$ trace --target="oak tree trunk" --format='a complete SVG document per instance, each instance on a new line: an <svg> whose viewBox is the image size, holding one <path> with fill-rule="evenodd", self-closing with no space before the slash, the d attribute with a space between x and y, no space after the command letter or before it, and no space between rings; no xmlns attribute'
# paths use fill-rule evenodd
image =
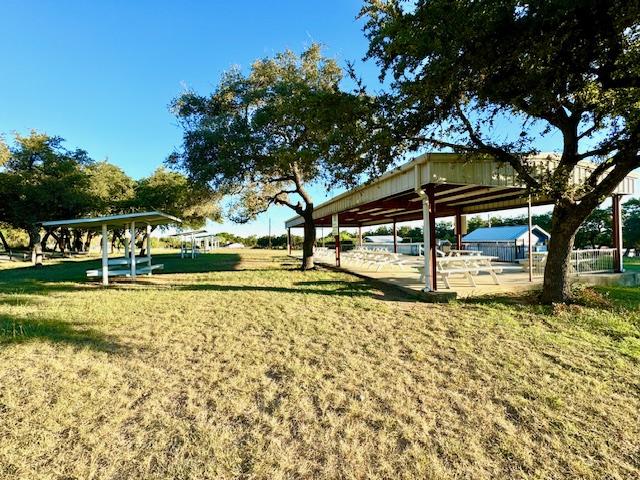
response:
<svg viewBox="0 0 640 480"><path fill-rule="evenodd" d="M571 284L571 256L577 231L586 217L580 213L572 202L558 202L553 211L549 246L544 275L542 298L542 302L547 304L556 303L564 303L572 301Z"/></svg>
<svg viewBox="0 0 640 480"><path fill-rule="evenodd" d="M89 251L91 246L91 242L95 234L93 231L88 231L87 233L86 240L84 244L84 249L85 251Z"/></svg>
<svg viewBox="0 0 640 480"><path fill-rule="evenodd" d="M42 247L43 247L43 251L46 251L47 247L47 243L50 236L51 236L51 232L47 231L46 232L44 236L41 241Z"/></svg>
<svg viewBox="0 0 640 480"><path fill-rule="evenodd" d="M145 232L143 235L140 245L140 252L139 254L141 257L146 255L147 234L146 232Z"/></svg>
<svg viewBox="0 0 640 480"><path fill-rule="evenodd" d="M36 226L34 226L28 230L29 240L29 246L31 250L32 262L35 267L43 267L43 254L40 235L39 230Z"/></svg>
<svg viewBox="0 0 640 480"><path fill-rule="evenodd" d="M5 251L9 252L11 250L2 232L0 232L0 241L2 244L5 250Z"/></svg>
<svg viewBox="0 0 640 480"><path fill-rule="evenodd" d="M302 270L307 270L315 268L314 262L313 251L316 239L316 234L315 225L312 214L313 214L313 208L309 205L305 211L303 216L304 220L304 229L303 252Z"/></svg>

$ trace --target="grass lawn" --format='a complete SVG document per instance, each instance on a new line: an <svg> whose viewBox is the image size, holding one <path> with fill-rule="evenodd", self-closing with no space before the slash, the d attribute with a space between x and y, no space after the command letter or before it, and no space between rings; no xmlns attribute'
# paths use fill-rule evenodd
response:
<svg viewBox="0 0 640 480"><path fill-rule="evenodd" d="M0 479L249 478L638 478L640 471L640 288L584 291L586 306L538 307L518 298L437 305L420 303L392 291L381 291L356 277L325 270L303 273L284 254L247 250L184 260L166 256L166 273L104 288L83 280L84 270L98 261L54 262L40 270L9 263L0 264Z"/></svg>
<svg viewBox="0 0 640 480"><path fill-rule="evenodd" d="M624 266L626 270L636 271L640 271L640 257L633 257L629 258L625 258L624 261Z"/></svg>

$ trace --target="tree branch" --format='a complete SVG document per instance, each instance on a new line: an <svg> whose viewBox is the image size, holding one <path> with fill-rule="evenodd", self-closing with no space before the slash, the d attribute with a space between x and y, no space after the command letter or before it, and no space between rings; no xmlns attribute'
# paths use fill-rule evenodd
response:
<svg viewBox="0 0 640 480"><path fill-rule="evenodd" d="M298 204L296 205L292 203L285 199L276 196L271 200L270 201L270 202L275 203L286 206L290 208L295 211L298 215L304 215L304 211L302 207Z"/></svg>
<svg viewBox="0 0 640 480"><path fill-rule="evenodd" d="M297 192L303 199L307 206L312 205L313 203L312 199L306 191L303 186L303 182L302 177L297 166L295 162L291 164L293 173L294 179L296 186Z"/></svg>
<svg viewBox="0 0 640 480"><path fill-rule="evenodd" d="M498 160L505 162L512 166L521 178L530 188L535 189L540 188L540 182L535 178L531 174L523 163L520 157L509 152L501 148L487 144L482 140L473 127L471 123L459 106L456 106L457 113L466 129L470 139L476 146L476 152L489 154L493 156Z"/></svg>

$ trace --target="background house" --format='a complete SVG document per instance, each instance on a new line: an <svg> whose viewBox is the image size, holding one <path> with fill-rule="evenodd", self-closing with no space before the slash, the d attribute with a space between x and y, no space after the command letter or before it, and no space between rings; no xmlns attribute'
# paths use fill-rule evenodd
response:
<svg viewBox="0 0 640 480"><path fill-rule="evenodd" d="M463 249L474 250L480 250L486 255L498 257L502 261L513 262L521 259L526 258L528 249L528 225L518 225L516 226L482 227L474 230L462 238ZM546 251L546 247L550 238L550 234L537 225L532 226L532 251Z"/></svg>

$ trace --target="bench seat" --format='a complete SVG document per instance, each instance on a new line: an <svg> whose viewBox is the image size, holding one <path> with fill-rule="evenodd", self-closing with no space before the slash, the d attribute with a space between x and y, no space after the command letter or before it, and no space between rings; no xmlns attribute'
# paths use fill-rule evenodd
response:
<svg viewBox="0 0 640 480"><path fill-rule="evenodd" d="M136 275L142 275L151 273L155 270L159 270L164 268L164 264L157 264L155 265L147 266L136 269ZM108 269L108 277L117 277L119 276L130 277L131 273L130 269ZM98 278L102 277L102 268L97 269L87 270L86 273L87 277L92 278Z"/></svg>
<svg viewBox="0 0 640 480"><path fill-rule="evenodd" d="M123 258L113 258L108 260L108 265L111 266L117 266L130 265L130 259L125 257L121 257ZM145 264L148 262L148 258L145 256L141 257L136 257L136 265L141 264Z"/></svg>

